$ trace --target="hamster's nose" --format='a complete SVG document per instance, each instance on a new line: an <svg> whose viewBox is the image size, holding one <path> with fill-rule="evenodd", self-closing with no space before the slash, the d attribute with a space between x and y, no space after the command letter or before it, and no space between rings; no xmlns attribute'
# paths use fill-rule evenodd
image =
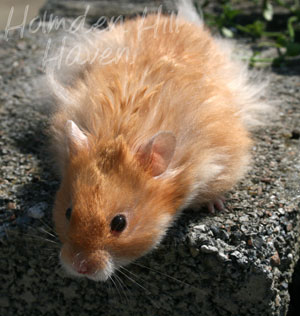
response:
<svg viewBox="0 0 300 316"><path fill-rule="evenodd" d="M76 272L80 274L93 274L95 270L95 265L86 258L80 254L79 254L75 256L73 263L73 267Z"/></svg>
<svg viewBox="0 0 300 316"><path fill-rule="evenodd" d="M76 269L78 273L82 274L86 274L90 273L88 272L89 270L88 265L86 263L82 263L79 267L76 268L78 269Z"/></svg>
<svg viewBox="0 0 300 316"><path fill-rule="evenodd" d="M60 256L61 261L63 265L70 274L80 275L97 281L102 280L104 281L107 280L108 276L112 274L113 268L108 252L102 249L94 251L83 251L79 247L77 248L68 244L64 244L61 251Z"/></svg>

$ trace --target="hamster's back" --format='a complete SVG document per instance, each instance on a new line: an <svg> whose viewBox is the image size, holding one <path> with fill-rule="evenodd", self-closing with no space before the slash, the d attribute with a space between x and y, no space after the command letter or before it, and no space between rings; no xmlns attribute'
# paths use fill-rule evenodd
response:
<svg viewBox="0 0 300 316"><path fill-rule="evenodd" d="M244 66L231 60L230 51L222 41L214 39L204 27L189 23L179 18L154 15L135 19L113 27L107 32L97 31L82 37L80 58L86 61L73 78L71 84L67 85L54 75L51 78L54 91L58 91L58 107L53 119L52 129L53 143L62 168L67 154L64 133L66 121L71 119L88 135L107 141L121 135L133 152L147 140L160 131L170 131L176 136L176 151L167 172L178 172L184 170L193 183L195 193L202 190L202 196L207 195L207 200L213 198L206 188L213 186L214 195L224 192L234 184L243 174L248 163L248 154L251 141L248 135L247 128L251 112L261 107L258 99L259 89L248 82L248 75Z"/></svg>

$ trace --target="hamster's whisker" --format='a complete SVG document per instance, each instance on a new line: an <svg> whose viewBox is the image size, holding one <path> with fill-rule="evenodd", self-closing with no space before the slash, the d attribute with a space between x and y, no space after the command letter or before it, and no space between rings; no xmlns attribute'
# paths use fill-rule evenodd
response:
<svg viewBox="0 0 300 316"><path fill-rule="evenodd" d="M128 296L127 298L126 291L128 291L128 289L126 285L123 281L119 276L115 274L114 276L116 280L117 280L120 285L121 292L122 292L124 296L127 303L129 303Z"/></svg>
<svg viewBox="0 0 300 316"><path fill-rule="evenodd" d="M74 268L75 264L75 260L80 256L81 252L77 252L74 256L72 261L72 265Z"/></svg>
<svg viewBox="0 0 300 316"><path fill-rule="evenodd" d="M125 276L125 277L141 288L146 292L148 293L152 293L150 291L137 282L137 281L130 277L124 272L123 272L119 269L118 268L118 272Z"/></svg>
<svg viewBox="0 0 300 316"><path fill-rule="evenodd" d="M134 277L140 280L147 282L147 280L141 276L134 273L128 269L124 267L121 266L120 268L121 268L126 271L126 272L130 274ZM155 285L150 283L150 286L155 286L153 287L157 288ZM148 292L151 293L151 291L147 289Z"/></svg>
<svg viewBox="0 0 300 316"><path fill-rule="evenodd" d="M57 241L54 241L47 238L43 238L41 237L42 240L55 244L58 248L59 246L59 245Z"/></svg>
<svg viewBox="0 0 300 316"><path fill-rule="evenodd" d="M59 248L59 245L57 241L52 240L39 236L27 233L25 234L24 235L24 236L35 239L41 240L45 242L48 242L54 245L58 248Z"/></svg>
<svg viewBox="0 0 300 316"><path fill-rule="evenodd" d="M81 255L81 252L78 252L74 257L75 258L79 258L77 257Z"/></svg>
<svg viewBox="0 0 300 316"><path fill-rule="evenodd" d="M43 225L47 226L50 230L54 232L54 231L53 227L49 225L46 221L41 218L39 219L38 219Z"/></svg>
<svg viewBox="0 0 300 316"><path fill-rule="evenodd" d="M36 232L37 235L42 237L44 236L40 234L43 233L41 234L46 234L50 236L49 238L54 242L58 243L59 240L58 239L55 235L53 235L45 229L41 227L37 227L39 228L35 228Z"/></svg>
<svg viewBox="0 0 300 316"><path fill-rule="evenodd" d="M48 260L50 263L54 263L55 261L55 257L53 253L52 256L51 254L48 258Z"/></svg>
<svg viewBox="0 0 300 316"><path fill-rule="evenodd" d="M85 263L86 262L88 262L84 259L82 259L79 264L79 265L80 270Z"/></svg>
<svg viewBox="0 0 300 316"><path fill-rule="evenodd" d="M157 273L162 275L166 277L179 283L192 288L197 289L197 288L189 284L174 277L160 271L143 265L135 262L132 262L131 264L144 268Z"/></svg>
<svg viewBox="0 0 300 316"><path fill-rule="evenodd" d="M121 268L127 272L128 273L134 276L138 279L140 279L146 281L145 279L140 276L137 275L126 268L121 266L120 268ZM159 308L159 305L157 304L152 300L151 299L151 303L157 308ZM146 292L148 292L148 294L152 294L152 292L150 290L146 289ZM157 289L159 288L153 284L149 284L155 287Z"/></svg>
<svg viewBox="0 0 300 316"><path fill-rule="evenodd" d="M40 222L49 229L49 231L53 232L53 233L56 237L56 233L53 227L52 227L45 221L41 219L39 219Z"/></svg>
<svg viewBox="0 0 300 316"><path fill-rule="evenodd" d="M43 250L45 250L53 252L56 248L55 247L53 248L45 248L44 246Z"/></svg>
<svg viewBox="0 0 300 316"><path fill-rule="evenodd" d="M130 274L138 279L141 279L141 277L136 274L132 272L126 268L122 266L120 266L120 268Z"/></svg>
<svg viewBox="0 0 300 316"><path fill-rule="evenodd" d="M114 286L116 289L117 287L112 277L110 276L109 275L109 280L111 283L112 290L114 290ZM118 290L117 291L118 293Z"/></svg>
<svg viewBox="0 0 300 316"><path fill-rule="evenodd" d="M109 292L113 292L112 284L111 280L111 276L109 276L109 278L107 282L104 283L106 284L108 289L106 290Z"/></svg>
<svg viewBox="0 0 300 316"><path fill-rule="evenodd" d="M118 279L114 280L113 277L114 276L111 276L109 277L112 282L112 283L115 287L121 300L122 300L122 296L118 286L118 283L115 281Z"/></svg>
<svg viewBox="0 0 300 316"><path fill-rule="evenodd" d="M120 278L117 274L113 275L118 279L120 283L121 283L124 290L124 292L125 294L125 291L130 292L130 290L127 286L125 282L123 281L121 277ZM118 269L117 270L118 272Z"/></svg>
<svg viewBox="0 0 300 316"><path fill-rule="evenodd" d="M72 261L72 265L74 268L75 263L75 259L81 254L79 252L75 254Z"/></svg>
<svg viewBox="0 0 300 316"><path fill-rule="evenodd" d="M40 231L45 233L54 238L57 240L57 236L56 236L50 232L43 228L40 228Z"/></svg>
<svg viewBox="0 0 300 316"><path fill-rule="evenodd" d="M55 259L54 254L50 254L49 257L49 259L54 259L54 257Z"/></svg>

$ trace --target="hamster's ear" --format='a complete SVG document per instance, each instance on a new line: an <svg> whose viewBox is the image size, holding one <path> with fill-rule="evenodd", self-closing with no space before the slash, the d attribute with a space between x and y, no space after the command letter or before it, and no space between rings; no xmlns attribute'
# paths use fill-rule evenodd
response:
<svg viewBox="0 0 300 316"><path fill-rule="evenodd" d="M174 155L176 144L176 139L173 133L169 132L160 132L155 135L146 143L140 146L137 152L138 159L145 168L150 170L153 176L157 176L165 172Z"/></svg>
<svg viewBox="0 0 300 316"><path fill-rule="evenodd" d="M68 120L66 123L65 128L66 134L66 138L69 151L73 153L76 153L80 150L88 147L88 139L87 137L72 120Z"/></svg>

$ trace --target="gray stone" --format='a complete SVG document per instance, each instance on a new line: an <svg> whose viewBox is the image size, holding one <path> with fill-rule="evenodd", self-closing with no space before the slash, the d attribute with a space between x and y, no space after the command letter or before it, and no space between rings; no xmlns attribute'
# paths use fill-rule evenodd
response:
<svg viewBox="0 0 300 316"><path fill-rule="evenodd" d="M27 214L28 216L36 219L40 219L44 217L45 213L45 211L48 207L48 204L44 202L41 202L33 206L28 209Z"/></svg>
<svg viewBox="0 0 300 316"><path fill-rule="evenodd" d="M202 245L200 249L201 249L201 252L206 253L216 253L218 252L218 248L211 246L206 245Z"/></svg>
<svg viewBox="0 0 300 316"><path fill-rule="evenodd" d="M165 0L163 1L149 0L89 0L85 1L79 0L48 0L40 11L41 15L46 16L49 20L52 13L55 16L64 17L66 16L76 18L82 15L86 21L92 23L98 23L98 25L102 25L103 21L109 21L111 17L126 16L135 16L136 14L140 14L153 12L157 12L160 10L165 13L170 12L176 12L176 0ZM106 19L98 19L102 17Z"/></svg>
<svg viewBox="0 0 300 316"><path fill-rule="evenodd" d="M0 315L20 315L24 316L49 315L160 315L199 315L203 316L228 315L246 316L251 315L278 316L286 314L289 302L287 286L291 280L295 265L299 257L299 139L295 137L286 138L286 130L295 130L300 120L299 101L300 97L299 80L300 67L292 69L285 68L269 73L270 81L269 101L276 100L278 111L273 124L255 132L256 145L253 151L253 165L248 174L234 190L227 195L227 211L213 215L208 215L198 212L185 211L169 231L162 244L153 252L127 267L126 276L120 274L106 284L67 278L58 263L59 243L53 235L51 216L46 205L52 205L54 195L58 185L47 150L47 137L45 133L48 116L43 108L50 100L40 99L34 82L43 78L41 61L46 48L47 38L41 29L34 34L25 29L24 37L20 39L20 30L11 31L7 42L4 32L0 34L1 59L0 68L0 126L0 164L1 172L0 191L1 199L0 236L1 250L0 254L1 288ZM45 202L42 220L28 217L26 210ZM247 43L237 43L241 56L251 48ZM12 209L7 207L8 203L15 203ZM247 215L247 220L240 220Z"/></svg>

